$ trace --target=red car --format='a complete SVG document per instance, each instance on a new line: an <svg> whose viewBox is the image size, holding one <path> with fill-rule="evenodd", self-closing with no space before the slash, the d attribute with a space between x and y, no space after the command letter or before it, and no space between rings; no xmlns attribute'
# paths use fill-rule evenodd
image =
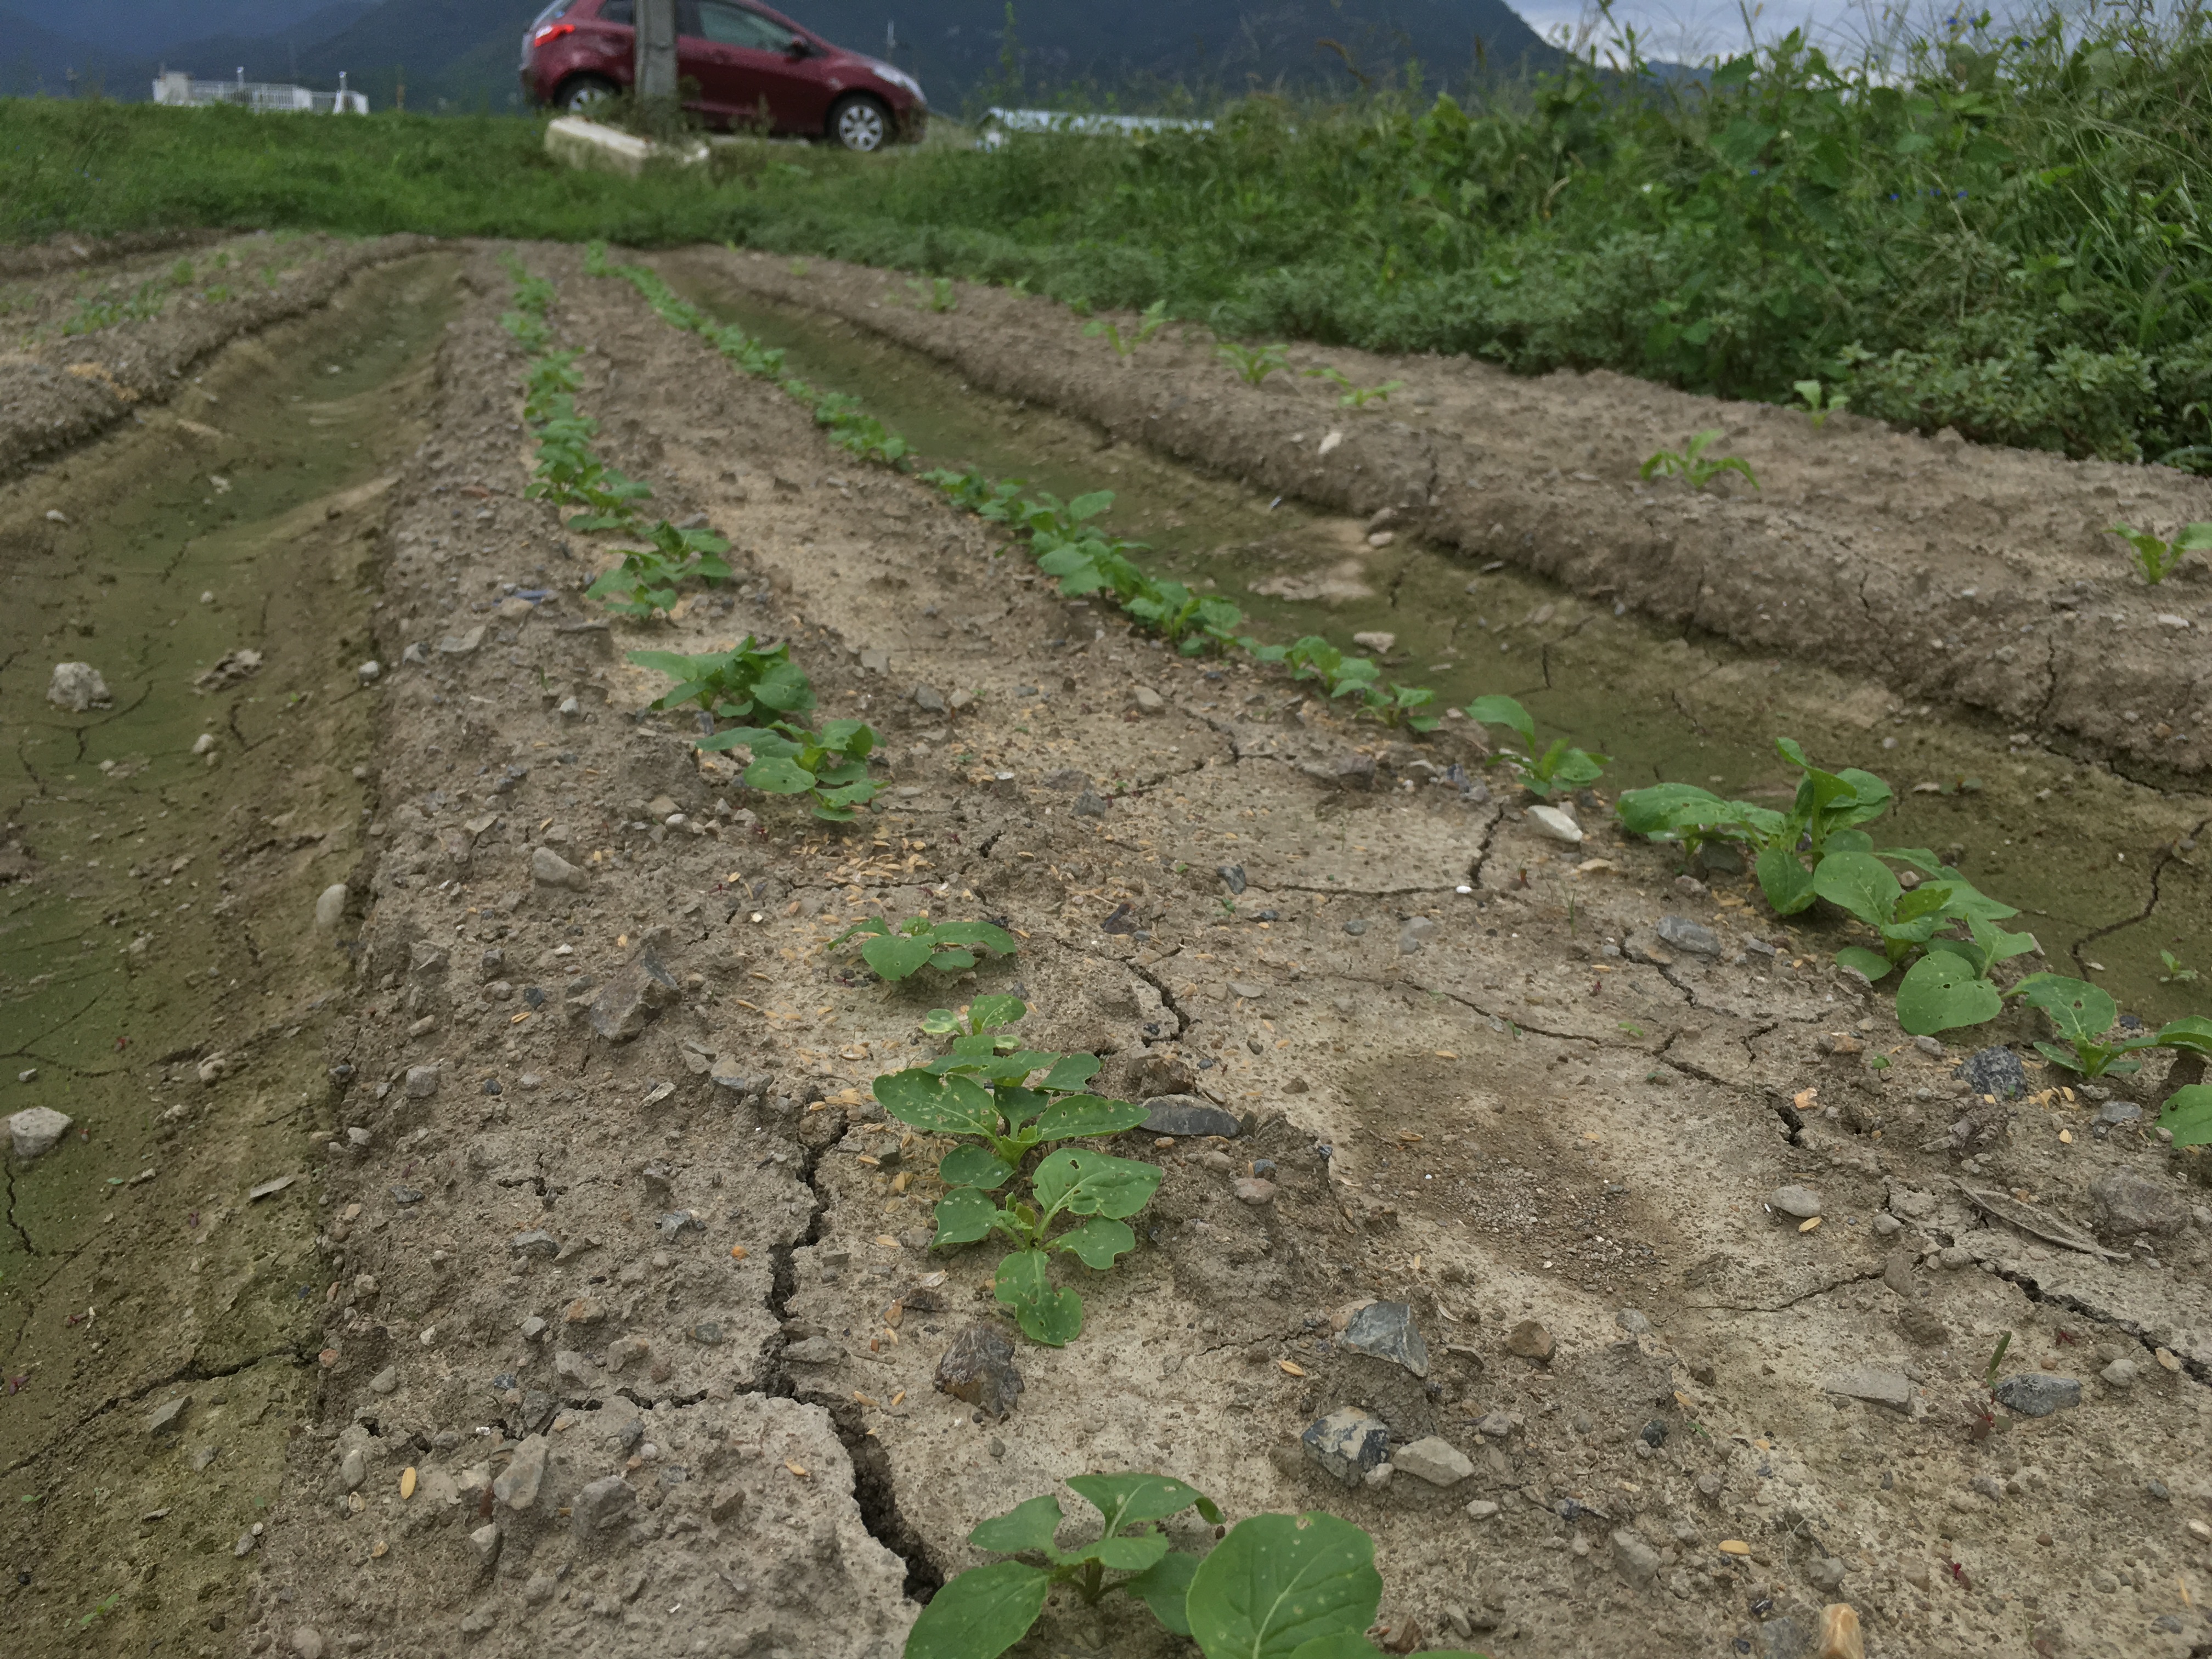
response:
<svg viewBox="0 0 2212 1659"><path fill-rule="evenodd" d="M833 46L769 9L742 0L677 0L678 82L696 84L696 96L686 103L711 125L832 140L850 150L870 153L890 143L921 138L928 111L920 84L896 66ZM520 75L526 97L573 114L632 85L634 70L634 0L555 0L538 17L524 38Z"/></svg>

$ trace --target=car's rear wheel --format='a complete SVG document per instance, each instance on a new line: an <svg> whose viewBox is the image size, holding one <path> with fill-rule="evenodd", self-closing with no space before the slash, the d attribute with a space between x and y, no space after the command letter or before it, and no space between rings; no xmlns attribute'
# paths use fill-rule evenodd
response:
<svg viewBox="0 0 2212 1659"><path fill-rule="evenodd" d="M830 136L839 146L849 151L866 154L878 151L891 141L893 128L889 110L877 100L862 94L842 100L830 112Z"/></svg>
<svg viewBox="0 0 2212 1659"><path fill-rule="evenodd" d="M554 100L555 106L566 115L580 115L587 113L591 107L615 95L618 90L613 83L600 76L584 75L574 77L562 85Z"/></svg>

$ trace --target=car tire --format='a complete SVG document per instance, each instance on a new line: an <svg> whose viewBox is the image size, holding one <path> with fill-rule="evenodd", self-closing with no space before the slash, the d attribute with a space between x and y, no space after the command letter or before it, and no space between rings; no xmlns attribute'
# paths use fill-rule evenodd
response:
<svg viewBox="0 0 2212 1659"><path fill-rule="evenodd" d="M839 147L853 153L866 154L876 152L893 142L895 129L890 112L878 99L857 94L841 100L830 110L828 137Z"/></svg>
<svg viewBox="0 0 2212 1659"><path fill-rule="evenodd" d="M618 88L611 82L599 76L583 75L574 77L562 85L553 100L556 108L564 116L580 116L587 113L591 106L617 94Z"/></svg>

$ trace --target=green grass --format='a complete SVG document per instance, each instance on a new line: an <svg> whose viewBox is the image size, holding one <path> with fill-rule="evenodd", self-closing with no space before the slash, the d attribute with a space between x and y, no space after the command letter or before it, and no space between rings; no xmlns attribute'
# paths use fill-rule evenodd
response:
<svg viewBox="0 0 2212 1659"><path fill-rule="evenodd" d="M794 146L748 145L719 157L712 177L615 180L557 171L542 159L537 122L495 118L292 122L235 113L20 102L0 104L0 155L12 173L0 237L191 223L608 239L642 246L710 239L1011 284L1094 307L1154 305L1226 336L1483 355L1522 372L1602 366L1699 391L1794 403L1811 381L1856 413L1990 441L2212 470L2212 234L2199 204L2212 202L2212 33L2195 9L2154 27L2115 17L2070 35L2056 26L2002 37L1966 27L1877 67L1836 64L1795 40L1717 66L1709 88L1641 76L1631 49L1608 70L1582 64L1479 108L1401 90L1352 106L1298 107L1261 95L1223 106L1216 134L1122 141L1027 138L988 153L943 146L864 161Z"/></svg>

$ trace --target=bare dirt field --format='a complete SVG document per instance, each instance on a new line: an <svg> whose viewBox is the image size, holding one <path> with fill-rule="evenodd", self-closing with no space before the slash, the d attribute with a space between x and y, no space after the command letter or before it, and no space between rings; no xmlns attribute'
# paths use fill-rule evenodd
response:
<svg viewBox="0 0 2212 1659"><path fill-rule="evenodd" d="M276 1024L252 1065L199 1074L216 1038L76 1113L94 1133L10 1167L10 1211L87 1219L101 1203L289 1219L240 1261L292 1299L252 1392L131 1346L63 1369L61 1344L107 1340L111 1297L176 1273L189 1232L116 1234L108 1276L80 1297L33 1233L0 1292L21 1313L0 1418L17 1487L0 1618L28 1650L409 1656L572 1652L891 1656L977 1522L1085 1470L1152 1468L1191 1481L1231 1514L1327 1508L1376 1534L1385 1645L1533 1655L1811 1654L1820 1607L1850 1603L1875 1654L2189 1655L2211 1648L2212 1224L2202 1159L2153 1133L2167 1058L2115 1088L2060 1089L2024 1016L1920 1043L1829 956L1849 936L1831 919L1774 919L1749 881L1619 835L1599 795L1573 804L1583 842L1549 837L1456 726L1421 740L1349 722L1279 672L1175 655L1053 585L927 487L832 449L805 413L557 247L450 253L431 370L388 392L374 490L307 525L374 524L315 556L351 576L270 639L303 645L283 684L349 712L276 748L295 768L192 805L278 826L208 845L258 921L257 977L192 1012ZM1030 374L1089 391L1081 414L1158 452L1341 514L1397 507L1405 536L1517 559L1586 605L1584 590L1985 710L2033 696L2052 741L2141 769L2175 886L2196 881L2189 800L2156 793L2204 763L2188 630L2157 624L2085 523L2103 512L2212 518L2187 479L1931 447L1603 381L1518 383L1432 364L1434 419L1467 453L1376 415L1314 459L1334 401L1212 377L1188 392L981 291L939 317L875 275L695 254L787 300L867 312L1021 397ZM1024 1340L991 1295L995 1249L930 1249L940 1144L885 1121L872 1079L936 1052L921 1015L991 989L1024 997L1029 1044L1098 1055L1101 1092L1186 1106L1185 1129L1113 1138L1164 1176L1116 1268L1059 1267L1086 1314L1065 1349ZM580 590L612 552L530 499L505 253L550 278L604 456L653 486L656 511L727 534L737 578L649 623L609 619ZM873 723L885 793L849 827L735 785L629 650L707 651L750 635L788 641L827 714ZM833 938L856 920L920 914L1002 924L1021 949L957 981L883 984ZM46 778L9 800L10 897L30 916L97 855ZM1632 451L1721 423L1778 501L1638 491ZM1189 1653L1131 1601L1054 1604L1020 1655ZM979 1325L1006 1337L1022 1385L1004 1416L939 1390L939 1361ZM1300 1440L1333 1411L1372 1415L1404 1466L1344 1484ZM8 655L9 708L36 711L54 661L98 659L106 612L87 631L29 630ZM1782 628L1779 608L1848 556L1860 628ZM188 1184L96 1152L106 1134L155 1133L202 1161ZM8 495L10 574L53 534L37 474ZM1917 605L1973 649L1910 659L1881 643ZM2058 552L2007 551L2012 490L2068 526ZM73 1100L27 1031L8 1109ZM126 696L94 725L187 776L186 730L136 738ZM2137 679L2167 690L2156 750L2106 694ZM2026 1056L2017 1096L1960 1075L1974 1047ZM276 1094L261 1069L297 1027L322 1047ZM1991 1410L1984 1373L2007 1332L2003 1376L2046 1376ZM234 347L312 364L330 337ZM1161 339L1159 362L1194 378L1202 355ZM10 1021L37 988L8 962ZM1737 611L1773 593L1771 636Z"/></svg>

